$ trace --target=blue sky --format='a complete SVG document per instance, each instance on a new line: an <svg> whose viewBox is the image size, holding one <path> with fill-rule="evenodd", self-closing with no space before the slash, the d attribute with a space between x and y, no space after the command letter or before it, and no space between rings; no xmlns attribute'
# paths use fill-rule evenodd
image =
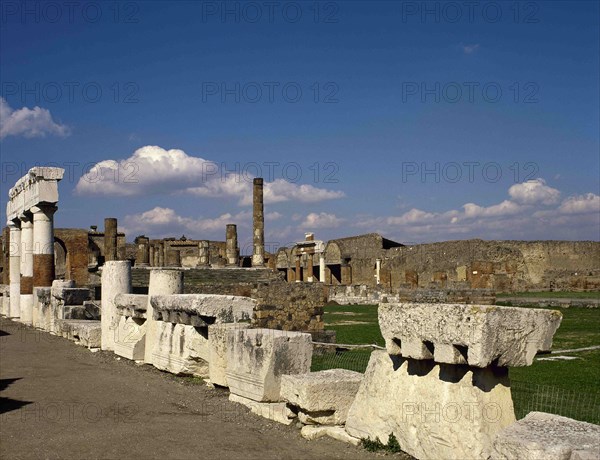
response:
<svg viewBox="0 0 600 460"><path fill-rule="evenodd" d="M2 2L0 41L1 70L0 145L2 157L2 209L10 186L31 166L52 162L67 169L56 219L57 227L101 226L103 217L115 216L130 239L139 234L224 239L226 223L238 223L242 245L249 239L251 226L250 190L252 177L261 171L266 180L267 241L275 246L302 239L304 231L314 231L318 238L327 239L375 231L404 243L480 237L486 239L600 239L599 141L599 2L481 2L472 8L460 2L274 2L162 2L65 2L40 3Z"/></svg>

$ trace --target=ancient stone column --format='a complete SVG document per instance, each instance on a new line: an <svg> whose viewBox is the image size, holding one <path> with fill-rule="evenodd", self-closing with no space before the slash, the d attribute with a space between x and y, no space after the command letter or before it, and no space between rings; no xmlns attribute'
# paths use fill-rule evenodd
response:
<svg viewBox="0 0 600 460"><path fill-rule="evenodd" d="M21 271L20 290L21 294L20 305L20 316L21 322L30 325L32 324L33 310L33 248L34 244L33 237L33 217L31 213L27 212L20 216L21 224Z"/></svg>
<svg viewBox="0 0 600 460"><path fill-rule="evenodd" d="M57 209L55 205L47 205L40 204L30 209L33 214L33 287L51 287L55 276L54 251L54 237L53 216Z"/></svg>
<svg viewBox="0 0 600 460"><path fill-rule="evenodd" d="M307 281L309 282L313 282L314 280L313 273L313 269L314 257L312 253L308 253L307 256Z"/></svg>
<svg viewBox="0 0 600 460"><path fill-rule="evenodd" d="M288 282L290 283L295 281L295 273L293 268L289 267L287 270L287 274Z"/></svg>
<svg viewBox="0 0 600 460"><path fill-rule="evenodd" d="M325 271L326 266L325 263L325 258L324 253L320 253L319 256L319 276L320 282L325 283L325 278L326 274Z"/></svg>
<svg viewBox="0 0 600 460"><path fill-rule="evenodd" d="M181 258L180 251L172 249L167 250L167 257L166 266L171 267L181 267Z"/></svg>
<svg viewBox="0 0 600 460"><path fill-rule="evenodd" d="M376 260L376 272L375 276L376 280L376 284L379 285L381 282L380 272L381 268L381 260L382 259L378 258Z"/></svg>
<svg viewBox="0 0 600 460"><path fill-rule="evenodd" d="M6 285L10 285L10 275L9 277L10 269L9 271L10 259L9 251L10 245L10 228L7 226L3 228L3 235L2 239L3 243L2 251L3 261L3 269L2 284Z"/></svg>
<svg viewBox="0 0 600 460"><path fill-rule="evenodd" d="M209 259L210 255L209 250L209 241L207 240L203 240L199 242L199 265L204 266L208 266L209 264Z"/></svg>
<svg viewBox="0 0 600 460"><path fill-rule="evenodd" d="M119 318L114 300L117 294L130 293L132 281L131 276L131 263L128 261L106 261L102 268L101 287L101 346L102 350L114 350L114 345L117 338L115 335L118 330L118 324Z"/></svg>
<svg viewBox="0 0 600 460"><path fill-rule="evenodd" d="M303 278L302 274L301 259L301 255L297 255L296 258L296 263L295 278L295 282L301 282Z"/></svg>
<svg viewBox="0 0 600 460"><path fill-rule="evenodd" d="M149 260L150 266L155 266L155 250L154 246L149 244Z"/></svg>
<svg viewBox="0 0 600 460"><path fill-rule="evenodd" d="M111 261L118 260L117 245L117 218L105 218L104 225L104 251L105 261Z"/></svg>
<svg viewBox="0 0 600 460"><path fill-rule="evenodd" d="M146 337L144 363L153 364L153 356L154 350L159 340L157 327L153 312L151 301L152 296L157 295L166 295L181 294L183 291L183 273L181 270L167 269L152 269L150 272L148 296L148 301L146 313Z"/></svg>
<svg viewBox="0 0 600 460"><path fill-rule="evenodd" d="M227 265L232 266L239 266L239 254L237 232L237 226L234 224L227 224L226 229L226 253Z"/></svg>
<svg viewBox="0 0 600 460"><path fill-rule="evenodd" d="M264 267L264 216L263 193L263 178L255 178L253 181L253 247L252 266L257 267Z"/></svg>
<svg viewBox="0 0 600 460"><path fill-rule="evenodd" d="M159 267L163 267L165 263L164 250L164 243L159 243L156 250L157 254L157 264L155 264Z"/></svg>
<svg viewBox="0 0 600 460"><path fill-rule="evenodd" d="M135 238L135 244L137 244L136 259L135 266L146 267L150 265L150 261L149 238L142 235Z"/></svg>
<svg viewBox="0 0 600 460"><path fill-rule="evenodd" d="M21 246L21 236L20 221L18 220L7 222L10 229L9 269L10 273L10 302L9 317L14 318L20 318L20 286Z"/></svg>

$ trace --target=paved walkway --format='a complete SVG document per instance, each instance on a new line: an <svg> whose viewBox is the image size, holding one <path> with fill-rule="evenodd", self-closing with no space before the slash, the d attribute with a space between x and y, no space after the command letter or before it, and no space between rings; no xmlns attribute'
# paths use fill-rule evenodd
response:
<svg viewBox="0 0 600 460"><path fill-rule="evenodd" d="M0 458L5 459L199 459L358 459L381 458L362 449L327 438L311 441L304 440L295 426L289 427L257 417L242 406L228 401L228 393L161 372L149 366L139 365L108 352L93 353L67 340L25 327L5 319L0 320Z"/></svg>

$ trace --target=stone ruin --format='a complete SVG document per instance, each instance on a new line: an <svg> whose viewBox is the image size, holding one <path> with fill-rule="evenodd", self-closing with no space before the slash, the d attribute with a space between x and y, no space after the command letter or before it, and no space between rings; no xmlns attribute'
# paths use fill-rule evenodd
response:
<svg viewBox="0 0 600 460"><path fill-rule="evenodd" d="M7 207L13 244L20 240L11 253L11 285L1 287L1 314L93 349L102 349L170 373L203 377L211 385L229 388L230 400L244 405L257 415L286 424L299 423L303 437L310 439L327 436L357 445L364 439L386 441L393 434L404 451L418 459L515 459L584 460L600 458L600 427L554 415L534 412L517 422L514 413L508 368L531 365L536 353L549 350L562 317L557 311L459 303L379 303L379 323L387 349L373 351L365 374L339 369L311 372L313 337L305 331L282 330L286 315L297 314L296 323L318 330L321 324L317 307L308 316L303 310L294 312L293 305L302 298L296 284L286 283L253 296L224 294L183 294L185 269L149 269L148 294L133 294L131 261L117 260L116 245L107 241L107 260L101 270L101 309L90 298L89 289L75 287L72 281L53 280L48 243L58 196L56 184L63 174L55 168L34 168L11 191L11 200ZM107 223L109 239L114 243L117 226ZM260 246L264 237L259 226L254 243ZM260 265L261 249L255 247L254 261ZM255 202L255 213L262 214L262 202ZM234 261L233 245L228 253Z"/></svg>

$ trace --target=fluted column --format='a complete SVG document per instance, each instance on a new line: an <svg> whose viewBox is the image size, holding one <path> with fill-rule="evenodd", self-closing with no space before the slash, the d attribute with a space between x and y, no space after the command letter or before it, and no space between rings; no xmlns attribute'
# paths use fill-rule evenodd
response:
<svg viewBox="0 0 600 460"><path fill-rule="evenodd" d="M33 214L33 287L51 287L55 276L54 253L53 217L58 207L51 205L45 205L40 204L30 209Z"/></svg>
<svg viewBox="0 0 600 460"><path fill-rule="evenodd" d="M227 265L232 266L239 266L239 254L237 232L237 226L234 224L227 224L226 229L226 253Z"/></svg>
<svg viewBox="0 0 600 460"><path fill-rule="evenodd" d="M33 312L33 256L34 240L33 217L31 213L27 212L20 216L21 224L21 257L20 264L21 268L20 289L20 316L21 322L30 325L32 324Z"/></svg>
<svg viewBox="0 0 600 460"><path fill-rule="evenodd" d="M10 275L9 274L10 284L10 300L9 317L14 318L20 318L20 286L21 246L21 235L20 220L9 221L8 223L10 234L9 265Z"/></svg>

